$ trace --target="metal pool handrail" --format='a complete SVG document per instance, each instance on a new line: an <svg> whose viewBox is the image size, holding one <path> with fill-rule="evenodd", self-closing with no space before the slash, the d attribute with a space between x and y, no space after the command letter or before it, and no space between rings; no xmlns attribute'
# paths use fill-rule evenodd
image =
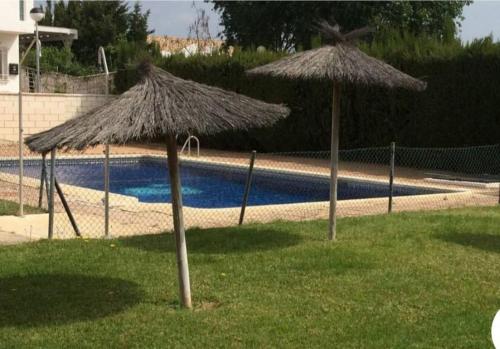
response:
<svg viewBox="0 0 500 349"><path fill-rule="evenodd" d="M189 136L186 140L182 148L181 149L180 154L182 155L187 145L188 149L188 156L191 156L191 139L193 139L196 141L197 147L197 157L199 157L200 151L200 143L199 139L195 136L193 135L189 135Z"/></svg>

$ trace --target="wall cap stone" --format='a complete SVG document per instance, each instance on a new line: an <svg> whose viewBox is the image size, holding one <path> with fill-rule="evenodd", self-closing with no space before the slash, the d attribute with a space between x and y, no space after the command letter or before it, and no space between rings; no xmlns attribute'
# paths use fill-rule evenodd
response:
<svg viewBox="0 0 500 349"><path fill-rule="evenodd" d="M23 97L31 97L29 96L38 97L47 97L45 96L52 97L103 97L114 98L118 96L116 95L94 94L76 94L56 93L22 93ZM0 96L16 96L16 98L19 94L18 93L6 92L0 92Z"/></svg>

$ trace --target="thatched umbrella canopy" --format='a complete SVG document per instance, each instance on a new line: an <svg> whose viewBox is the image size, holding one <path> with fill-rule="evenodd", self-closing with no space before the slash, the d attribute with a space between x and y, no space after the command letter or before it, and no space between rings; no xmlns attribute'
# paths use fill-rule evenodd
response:
<svg viewBox="0 0 500 349"><path fill-rule="evenodd" d="M311 79L326 80L334 82L333 95L332 122L331 161L330 217L329 236L331 240L335 240L336 228L337 177L338 171L338 157L340 114L340 93L342 84L354 84L392 88L402 88L419 91L426 89L426 83L412 77L377 59L369 56L357 48L355 44L356 39L370 31L368 28L359 29L343 35L339 32L339 28L331 26L326 22L319 23L319 28L330 43L323 47L297 53L268 64L250 70L246 73L253 75L263 75L291 79Z"/></svg>
<svg viewBox="0 0 500 349"><path fill-rule="evenodd" d="M88 113L70 120L54 128L28 137L25 142L31 150L43 153L50 151L55 154L55 148L75 149L79 150L100 144L123 144L140 141L151 141L166 140L172 196L172 203L181 303L187 307L191 307L190 285L182 209L182 196L177 154L176 136L190 133L209 134L232 129L245 129L270 125L289 114L289 109L282 105L273 105L215 87L181 79L148 63L143 63L140 68L142 76L139 82L129 90L114 100Z"/></svg>
<svg viewBox="0 0 500 349"><path fill-rule="evenodd" d="M149 141L163 139L167 136L184 135L194 133L207 135L227 130L244 129L267 126L288 115L289 111L285 106L270 104L218 88L182 79L148 63L144 63L139 68L143 76L137 84L114 100L88 113L69 120L62 124L53 128L28 137L25 142L32 151L47 152L54 148L82 149L100 144L123 144L140 141Z"/></svg>

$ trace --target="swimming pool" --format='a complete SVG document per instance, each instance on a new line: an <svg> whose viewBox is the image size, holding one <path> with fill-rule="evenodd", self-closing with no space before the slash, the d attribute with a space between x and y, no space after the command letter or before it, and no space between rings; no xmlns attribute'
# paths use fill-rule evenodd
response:
<svg viewBox="0 0 500 349"><path fill-rule="evenodd" d="M241 206L247 173L247 168L190 161L182 161L181 166L181 177L184 205L203 208L221 208ZM149 203L162 203L171 201L167 163L165 158L142 157L138 158L116 158L110 160L110 192L136 197L139 201ZM329 178L325 176L316 176L304 174L255 169L248 204L256 205L282 204L327 201L329 197ZM103 159L59 159L56 164L56 176L59 182L103 191ZM384 197L388 196L388 184L340 178L338 185L338 200ZM394 196L418 195L444 192L435 189L395 185ZM25 172L28 177L40 178L41 160L25 160ZM0 162L0 171L17 174L18 170L17 161Z"/></svg>

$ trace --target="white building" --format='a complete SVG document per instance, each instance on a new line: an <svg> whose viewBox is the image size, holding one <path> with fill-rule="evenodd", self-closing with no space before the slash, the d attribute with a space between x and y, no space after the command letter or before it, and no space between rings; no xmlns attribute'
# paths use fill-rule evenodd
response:
<svg viewBox="0 0 500 349"><path fill-rule="evenodd" d="M20 43L30 43L33 39L34 35L35 23L31 18L29 13L33 6L33 0L0 0L0 92L6 92L17 93L19 90L19 59ZM75 29L39 26L39 37L41 42L48 41L63 41L70 42L78 37Z"/></svg>
<svg viewBox="0 0 500 349"><path fill-rule="evenodd" d="M19 103L19 78L22 70L19 64L20 56L34 40L35 23L30 16L30 12L33 7L34 0L0 0L0 156L11 156L12 154L2 154L4 144L18 141L20 132L25 136L42 131L55 126L75 116L83 113L107 102L114 97L101 94L38 93L22 93L22 114L20 114ZM42 46L46 41L61 41L68 45L77 38L77 30L65 28L39 26L39 38ZM21 115L23 122L23 134L19 128ZM30 49L35 51L35 45Z"/></svg>

